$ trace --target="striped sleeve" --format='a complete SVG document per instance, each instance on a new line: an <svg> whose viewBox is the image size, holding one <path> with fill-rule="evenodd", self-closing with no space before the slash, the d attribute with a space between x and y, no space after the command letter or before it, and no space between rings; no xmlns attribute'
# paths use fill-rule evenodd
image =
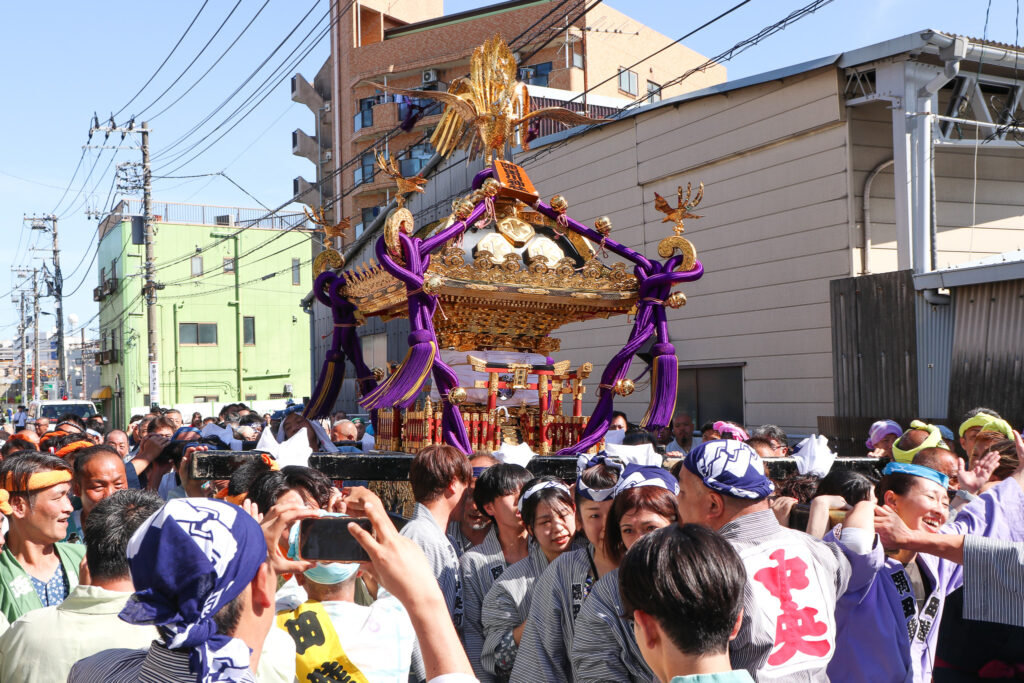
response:
<svg viewBox="0 0 1024 683"><path fill-rule="evenodd" d="M1024 543L1002 541L974 535L966 535L964 545L964 618L1024 627Z"/></svg>
<svg viewBox="0 0 1024 683"><path fill-rule="evenodd" d="M600 580L584 603L576 620L570 654L570 659L576 681L587 683L599 681L629 681L635 683L656 682L655 677L640 654L631 626L620 617L621 611L618 588L618 570L613 570Z"/></svg>
<svg viewBox="0 0 1024 683"><path fill-rule="evenodd" d="M569 643L571 639L572 614L566 615L564 607L570 596L574 564L580 563L573 552L556 559L535 583L529 612L510 679L510 683L524 683L573 681L572 671L569 659Z"/></svg>
<svg viewBox="0 0 1024 683"><path fill-rule="evenodd" d="M484 639L481 655L481 663L485 670L496 674L500 672L509 673L516 655L514 641L509 645L509 636L518 626L524 622L529 611L529 594L536 579L531 557L527 557L511 566L496 580L483 601L481 615Z"/></svg>
<svg viewBox="0 0 1024 683"><path fill-rule="evenodd" d="M463 636L466 652L475 675L483 683L494 683L495 677L481 666L481 653L483 646L483 631L481 623L482 602L492 581L492 572L488 561L489 555L472 550L463 555L461 560L464 606Z"/></svg>

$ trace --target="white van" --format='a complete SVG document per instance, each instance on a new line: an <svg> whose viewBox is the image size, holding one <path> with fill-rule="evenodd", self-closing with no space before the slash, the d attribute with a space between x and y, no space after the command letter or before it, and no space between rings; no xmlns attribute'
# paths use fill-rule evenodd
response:
<svg viewBox="0 0 1024 683"><path fill-rule="evenodd" d="M40 400L29 402L28 411L29 422L33 422L39 417L49 418L52 424L61 416L68 413L72 413L84 419L98 415L95 406L91 401L85 400Z"/></svg>

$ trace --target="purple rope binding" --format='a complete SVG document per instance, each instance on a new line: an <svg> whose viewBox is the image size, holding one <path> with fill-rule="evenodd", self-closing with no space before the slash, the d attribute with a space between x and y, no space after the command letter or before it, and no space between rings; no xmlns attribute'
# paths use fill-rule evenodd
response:
<svg viewBox="0 0 1024 683"><path fill-rule="evenodd" d="M626 378L633 355L655 334L658 341L655 345L650 403L642 424L646 427L658 427L668 423L674 410L677 380L675 351L669 340L664 302L674 285L698 279L703 275L703 265L697 260L693 269L686 272L674 272L684 258L676 254L663 263L653 262L637 252L566 216L569 228L635 264L634 272L639 284L637 312L631 332L626 344L610 361L601 377L598 402L579 441L575 444L559 451L556 455L573 455L584 452L600 442L610 426L615 393L612 388L618 380ZM539 212L556 220L560 214L539 200L535 206Z"/></svg>
<svg viewBox="0 0 1024 683"><path fill-rule="evenodd" d="M355 369L360 390L364 395L374 389L378 383L363 359L361 344L356 329L355 306L339 293L346 283L345 276L326 271L317 277L314 286L314 293L318 301L331 309L333 324L332 339L311 400L303 412L304 417L316 419L328 416L334 405L345 377L345 363L348 359ZM370 416L375 429L377 421L376 411L371 411Z"/></svg>
<svg viewBox="0 0 1024 683"><path fill-rule="evenodd" d="M411 333L409 337L410 349L398 370L372 392L364 396L360 404L369 409L388 407L408 407L415 402L429 372L433 375L434 382L442 399L442 442L454 446L467 455L472 452L470 440L458 407L447 400L448 392L459 384L453 369L441 360L437 351L438 343L433 324L433 316L437 308L437 296L423 290L424 276L429 266L431 252L463 232L467 226L480 218L486 209L485 202L481 202L466 219L425 240L399 233L399 240L406 265L399 264L388 251L383 236L377 240L375 250L382 267L406 285Z"/></svg>

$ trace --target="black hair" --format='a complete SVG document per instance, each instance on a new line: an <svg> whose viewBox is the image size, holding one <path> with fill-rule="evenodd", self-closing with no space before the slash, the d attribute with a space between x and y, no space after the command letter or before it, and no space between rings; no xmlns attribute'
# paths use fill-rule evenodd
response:
<svg viewBox="0 0 1024 683"><path fill-rule="evenodd" d="M243 426L262 427L264 424L262 418L258 414L252 413L248 413L239 419L239 426Z"/></svg>
<svg viewBox="0 0 1024 683"><path fill-rule="evenodd" d="M793 474L778 482L776 492L777 496L785 496L794 498L800 503L809 503L812 498L816 495L821 479L817 476L808 474L804 475L798 474Z"/></svg>
<svg viewBox="0 0 1024 683"><path fill-rule="evenodd" d="M449 486L456 481L460 481L468 486L472 483L472 469L467 456L453 446L443 444L426 446L418 451L410 464L409 479L415 501L421 503L431 502L442 497Z"/></svg>
<svg viewBox="0 0 1024 683"><path fill-rule="evenodd" d="M880 505L884 503L884 496L887 491L892 491L895 495L905 496L912 490L919 478L915 475L895 472L884 476L880 479L876 486L876 497Z"/></svg>
<svg viewBox="0 0 1024 683"><path fill-rule="evenodd" d="M653 435L645 429L637 426L630 426L627 429L622 442L623 445L640 445L647 444L656 445L656 441Z"/></svg>
<svg viewBox="0 0 1024 683"><path fill-rule="evenodd" d="M52 455L35 451L23 451L16 457L8 457L0 463L0 481L6 481L10 477L12 485L8 492L12 495L26 495L31 499L32 493L28 491L29 478L38 472L55 471L64 471L71 472L71 467L62 459Z"/></svg>
<svg viewBox="0 0 1024 683"><path fill-rule="evenodd" d="M583 471L580 475L580 480L588 487L595 490L604 490L611 489L617 482L619 478L619 471L609 466L602 462ZM575 494L575 499L577 508L586 499L582 498L577 490Z"/></svg>
<svg viewBox="0 0 1024 683"><path fill-rule="evenodd" d="M70 412L64 414L57 418L56 423L59 424L65 422L73 424L79 427L84 432L86 428L86 424L82 417Z"/></svg>
<svg viewBox="0 0 1024 683"><path fill-rule="evenodd" d="M743 563L729 542L713 531L695 524L661 528L641 538L626 553L619 567L619 589L625 615L632 618L635 610L640 610L654 618L676 648L688 655L707 655L727 652L729 640L741 610L746 582L746 573Z"/></svg>
<svg viewBox="0 0 1024 683"><path fill-rule="evenodd" d="M613 411L611 421L614 421L616 417L620 417L629 425L629 420L625 413L621 411Z"/></svg>
<svg viewBox="0 0 1024 683"><path fill-rule="evenodd" d="M961 424L966 421L979 414L985 414L999 419L1003 419L999 413L991 408L983 407L975 407L965 412L959 424Z"/></svg>
<svg viewBox="0 0 1024 683"><path fill-rule="evenodd" d="M254 481L249 491L249 498L257 505L259 510L264 513L276 504L280 496L291 490L301 489L300 494L304 492L321 508L325 508L329 502L332 484L326 476L317 470L301 466L287 466L278 471L266 472Z"/></svg>
<svg viewBox="0 0 1024 683"><path fill-rule="evenodd" d="M114 457L121 463L121 457L113 447L106 445L95 445L87 448L82 448L75 452L75 459L73 469L73 473L76 479L80 476L88 462L97 457Z"/></svg>
<svg viewBox="0 0 1024 683"><path fill-rule="evenodd" d="M93 579L116 579L129 577L129 565L126 553L129 540L139 527L163 505L163 500L154 493L136 489L122 489L97 504L85 519L84 532L88 542L86 549L86 560L89 571Z"/></svg>
<svg viewBox="0 0 1024 683"><path fill-rule="evenodd" d="M605 521L604 545L606 555L617 562L622 558L626 550L620 527L620 521L627 514L633 511L650 511L675 524L679 517L678 502L675 494L667 489L655 486L638 486L625 489L616 496Z"/></svg>
<svg viewBox="0 0 1024 683"><path fill-rule="evenodd" d="M788 446L788 441L786 433L779 426L772 424L765 424L754 429L750 434L751 438L758 437L764 438L775 441L784 446Z"/></svg>
<svg viewBox="0 0 1024 683"><path fill-rule="evenodd" d="M525 526L532 534L536 519L536 512L540 503L547 503L553 506L557 502L573 511L575 506L571 494L565 489L558 487L550 487L537 492L522 501L521 517ZM559 478L549 475L543 475L530 480L523 485L522 493L536 485L545 482L562 482Z"/></svg>
<svg viewBox="0 0 1024 683"><path fill-rule="evenodd" d="M833 468L819 483L816 495L840 495L852 506L859 502L869 499L871 490L875 485L875 481L860 473L845 469Z"/></svg>
<svg viewBox="0 0 1024 683"><path fill-rule="evenodd" d="M101 435L105 434L106 428L106 424L102 417L98 416L94 416L87 419L86 422L86 427L101 434Z"/></svg>
<svg viewBox="0 0 1024 683"><path fill-rule="evenodd" d="M494 523L495 519L486 513L484 506L502 496L519 493L525 485L533 476L525 467L509 463L499 463L486 469L476 481L473 492L473 499L481 513L486 514Z"/></svg>
<svg viewBox="0 0 1024 683"><path fill-rule="evenodd" d="M239 466L230 477L228 485L228 495L233 497L243 494L248 494L252 486L257 479L264 474L271 471L270 466L262 460L252 460Z"/></svg>

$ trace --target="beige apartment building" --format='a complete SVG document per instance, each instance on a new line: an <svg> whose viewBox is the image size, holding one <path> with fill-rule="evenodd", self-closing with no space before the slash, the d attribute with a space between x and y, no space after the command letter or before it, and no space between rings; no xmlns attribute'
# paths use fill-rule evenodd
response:
<svg viewBox="0 0 1024 683"><path fill-rule="evenodd" d="M678 407L693 412L696 420L733 419L749 426L772 422L797 435L818 430L821 418L877 419L882 417L954 419L966 400L981 403L1024 381L1024 349L1018 331L1024 328L1024 227L1024 147L1019 143L1022 87L1014 77L1014 60L1024 58L1014 47L989 45L929 30L861 49L689 92L646 105L611 123L549 135L514 156L543 196L565 195L571 215L587 224L606 214L613 223L612 237L652 257L669 230L654 206L654 192L670 198L678 185L705 183L702 219L686 221L686 232L706 270L701 280L681 286L689 301L683 308L668 310L670 332L680 363ZM629 335L630 321L618 317L560 328L561 349L554 357L595 362L595 378ZM447 166L409 206L424 223L442 217L438 199L467 186L480 165ZM405 337L398 321L371 324L360 333L372 362L403 357ZM642 416L649 396L641 391L615 401L634 421ZM349 262L370 258L376 235L366 235ZM348 380L338 406L355 410L356 395ZM1008 412L1024 420L1024 400L1017 401ZM644 368L635 360L633 377Z"/></svg>
<svg viewBox="0 0 1024 683"><path fill-rule="evenodd" d="M346 244L359 235L390 198L392 182L374 168L374 151L388 152L397 156L404 176L416 175L434 154L428 138L440 117L441 109L433 100L387 94L372 83L417 90L446 90L453 79L468 75L471 51L496 34L503 36L520 60L520 78L529 84L534 106L562 105L597 116L608 116L636 101L656 101L725 81L726 69L714 63L682 84L663 89L661 85L685 70L705 64L707 58L680 44L633 67L657 47L669 45L672 39L601 3L587 12L584 0L518 0L486 5L476 10L444 15L442 0L359 0L331 5L337 13L331 36L331 56L311 85L298 75L293 80L293 99L305 102L319 119L315 133L293 132L293 152L315 162L323 188L298 177L293 184L294 194L311 207L326 205L333 210L332 218L348 217L354 229L342 239ZM546 120L539 131L542 136L560 130L563 125Z"/></svg>

